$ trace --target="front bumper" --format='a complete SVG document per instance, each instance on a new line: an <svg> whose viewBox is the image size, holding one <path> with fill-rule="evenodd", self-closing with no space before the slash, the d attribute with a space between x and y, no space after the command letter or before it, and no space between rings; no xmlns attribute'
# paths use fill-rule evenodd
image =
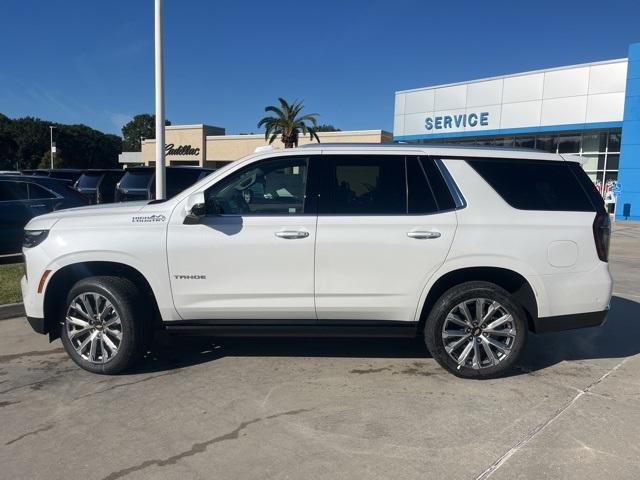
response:
<svg viewBox="0 0 640 480"><path fill-rule="evenodd" d="M601 311L575 314L545 317L541 317L534 321L534 327L535 333L541 333L554 332L581 328L601 326L605 321L609 310L608 308Z"/></svg>

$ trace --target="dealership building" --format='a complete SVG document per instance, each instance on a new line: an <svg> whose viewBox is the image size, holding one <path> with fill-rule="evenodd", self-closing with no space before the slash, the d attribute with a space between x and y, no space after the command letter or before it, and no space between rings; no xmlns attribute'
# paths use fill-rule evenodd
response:
<svg viewBox="0 0 640 480"><path fill-rule="evenodd" d="M216 168L254 152L257 148L269 145L264 134L252 134L226 135L225 128L201 124L167 126L165 130L165 154L167 165L176 166L195 166ZM321 143L386 143L392 141L392 133L382 130L358 130L350 131L317 132ZM141 165L155 165L155 139L146 139L141 142L141 152L123 152L118 159L120 163L128 166ZM313 140L307 135L299 138L299 145L307 144ZM272 143L275 148L285 148L279 137Z"/></svg>
<svg viewBox="0 0 640 480"><path fill-rule="evenodd" d="M446 143L533 148L548 151L582 156L583 166L603 195L610 211L615 211L616 217L640 220L640 43L630 45L628 58L539 70L396 92L393 137L396 142L419 143Z"/></svg>

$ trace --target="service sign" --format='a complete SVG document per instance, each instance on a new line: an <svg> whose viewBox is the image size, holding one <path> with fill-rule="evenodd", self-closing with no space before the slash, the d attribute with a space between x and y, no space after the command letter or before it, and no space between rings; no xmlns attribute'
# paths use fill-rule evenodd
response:
<svg viewBox="0 0 640 480"><path fill-rule="evenodd" d="M489 126L489 112L481 112L477 113L472 113L449 115L427 116L425 122L425 127L427 131L437 130L435 131L454 129L458 129L470 127L471 128L479 126Z"/></svg>

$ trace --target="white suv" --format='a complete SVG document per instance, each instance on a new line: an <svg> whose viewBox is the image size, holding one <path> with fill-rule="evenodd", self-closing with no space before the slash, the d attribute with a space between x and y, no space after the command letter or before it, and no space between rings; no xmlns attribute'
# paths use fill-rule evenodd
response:
<svg viewBox="0 0 640 480"><path fill-rule="evenodd" d="M428 349L441 366L461 377L484 378L502 374L515 363L529 333L600 325L605 319L613 286L608 267L609 220L601 198L575 158L529 150L362 144L358 145L315 145L296 149L263 151L224 167L169 200L110 204L74 209L36 217L25 228L24 250L27 274L21 282L28 321L37 332L61 339L69 355L82 369L111 375L127 368L146 351L155 330L215 335L266 335L407 336L424 335Z"/></svg>

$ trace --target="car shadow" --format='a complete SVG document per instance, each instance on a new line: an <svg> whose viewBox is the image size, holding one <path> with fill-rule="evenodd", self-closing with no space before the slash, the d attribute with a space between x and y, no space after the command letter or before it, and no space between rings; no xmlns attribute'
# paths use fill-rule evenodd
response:
<svg viewBox="0 0 640 480"><path fill-rule="evenodd" d="M525 370L537 371L564 361L569 361L608 358L624 358L640 353L640 303L615 295L611 300L611 309L603 326L535 335L530 335L527 345L518 364Z"/></svg>
<svg viewBox="0 0 640 480"><path fill-rule="evenodd" d="M163 332L158 335L150 352L140 364L128 373L138 374L173 370L210 362L225 357L284 357L387 358L422 359L430 357L422 338L293 338L289 337L227 338L172 336ZM607 321L604 326L538 335L531 334L518 365L508 375L520 375L540 370L564 361L604 358L622 358L640 353L640 303L620 297L613 297Z"/></svg>

